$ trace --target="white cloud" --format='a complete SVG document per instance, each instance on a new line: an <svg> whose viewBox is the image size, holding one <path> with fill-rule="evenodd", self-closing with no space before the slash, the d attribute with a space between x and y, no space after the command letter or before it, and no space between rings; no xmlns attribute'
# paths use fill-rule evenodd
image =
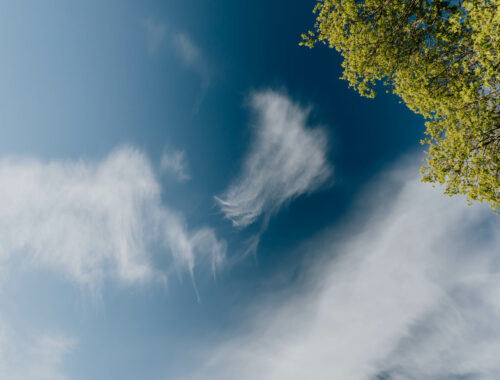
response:
<svg viewBox="0 0 500 380"><path fill-rule="evenodd" d="M289 295L255 305L259 312L249 314L243 325L245 329L227 340L206 348L204 363L192 379L268 379L272 380L333 379L353 380L480 379L491 380L500 378L500 277L500 221L487 207L466 207L464 199L443 197L440 193L405 173L416 173L416 168L403 166L383 178L380 184L365 194L375 206L375 210L357 217L357 225L339 235L330 230L326 237L313 243L321 254L316 266L307 272L308 283L289 289ZM344 242L335 241L334 236L344 236Z"/></svg>
<svg viewBox="0 0 500 380"><path fill-rule="evenodd" d="M166 28L164 23L155 20L151 18L147 18L142 22L145 28L146 28L147 46L149 52L153 53L158 50L158 49L164 40L166 35Z"/></svg>
<svg viewBox="0 0 500 380"><path fill-rule="evenodd" d="M193 273L197 257L208 255L214 268L222 263L225 253L225 243L217 240L213 231L207 227L197 231L189 231L182 215L173 211L161 202L160 186L148 160L141 152L131 148L123 148L115 151L101 161L93 163L84 161L71 162L63 161L43 162L36 159L0 158L0 251L0 268L6 268L12 262L21 258L24 263L38 267L45 267L64 274L67 278L90 287L98 287L105 278L116 279L124 283L138 283L165 278L165 272L157 269L151 264L154 254L171 256L175 264Z"/></svg>
<svg viewBox="0 0 500 380"><path fill-rule="evenodd" d="M160 165L162 169L167 171L174 175L179 181L183 182L189 180L190 178L186 156L184 151L164 151L162 155Z"/></svg>
<svg viewBox="0 0 500 380"><path fill-rule="evenodd" d="M68 379L63 370L64 360L67 355L74 349L76 342L72 339L59 333L43 334L37 337L24 338L9 327L3 321L0 325L0 378L12 380L63 380Z"/></svg>
<svg viewBox="0 0 500 380"><path fill-rule="evenodd" d="M256 221L263 214L268 216L277 211L285 203L299 196L316 190L331 174L332 170L327 161L327 138L324 131L318 127L313 129L307 127L308 110L294 103L286 95L273 91L254 92L250 97L250 104L257 117L253 130L253 140L240 173L224 194L217 198L223 213L237 226L245 227Z"/></svg>

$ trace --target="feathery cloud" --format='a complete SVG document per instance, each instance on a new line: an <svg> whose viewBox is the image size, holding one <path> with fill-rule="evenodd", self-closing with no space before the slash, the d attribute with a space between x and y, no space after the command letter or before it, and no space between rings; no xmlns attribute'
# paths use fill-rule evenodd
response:
<svg viewBox="0 0 500 380"><path fill-rule="evenodd" d="M148 160L140 151L132 148L120 148L101 161L93 163L84 161L70 162L63 161L43 162L36 159L14 158L0 158L0 242L0 268L8 266L11 259L22 257L29 264L48 268L61 273L76 283L96 287L107 277L129 284L164 279L166 274L152 265L153 255L170 255L176 266L184 268L192 274L196 260L207 255L214 269L221 264L225 254L225 243L217 239L212 229L204 228L191 232L187 227L182 214L173 211L161 202L160 186Z"/></svg>
<svg viewBox="0 0 500 380"><path fill-rule="evenodd" d="M268 216L278 211L282 205L301 195L314 191L328 179L332 172L327 160L327 138L325 133L320 127L312 128L307 127L308 110L295 103L287 96L281 93L269 90L253 93L250 97L250 105L257 118L256 122L253 126L253 140L239 175L222 195L216 198L225 216L237 226L245 227L253 223L262 215Z"/></svg>
<svg viewBox="0 0 500 380"><path fill-rule="evenodd" d="M331 234L316 244L323 257L309 273L307 286L290 289L290 296L255 305L259 311L243 322L247 329L224 342L213 343L201 369L193 379L256 379L289 380L310 378L356 380L395 379L399 380L422 379L432 380L458 378L496 379L500 377L500 278L498 271L500 260L500 231L498 217L482 207L466 207L462 199L442 197L441 193L405 174L416 170L403 166L383 178L380 185L369 193L377 207L359 222L363 227L357 231L343 231L349 234L341 244L332 240Z"/></svg>

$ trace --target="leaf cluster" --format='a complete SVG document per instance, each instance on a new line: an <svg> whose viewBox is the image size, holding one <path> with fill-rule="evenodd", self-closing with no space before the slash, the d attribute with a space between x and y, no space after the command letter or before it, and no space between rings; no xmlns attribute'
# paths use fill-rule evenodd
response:
<svg viewBox="0 0 500 380"><path fill-rule="evenodd" d="M427 145L426 162L421 171L424 181L443 185L447 195L464 194L469 201L487 202L498 213L500 205L500 0L319 0L314 9L316 20L314 30L302 35L302 45L312 47L319 41L339 51L343 57L343 78L363 96L374 97L376 83L381 82L402 99L410 109L426 118L426 138L421 142Z"/></svg>

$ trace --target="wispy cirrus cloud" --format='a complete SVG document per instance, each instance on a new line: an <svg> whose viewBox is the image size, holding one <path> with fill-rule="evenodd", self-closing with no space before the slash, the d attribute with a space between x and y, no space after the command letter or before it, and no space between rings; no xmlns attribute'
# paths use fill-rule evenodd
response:
<svg viewBox="0 0 500 380"><path fill-rule="evenodd" d="M162 155L160 165L162 170L166 171L170 173L176 177L178 181L183 182L188 180L191 178L189 172L185 151L173 150L165 150Z"/></svg>
<svg viewBox="0 0 500 380"><path fill-rule="evenodd" d="M193 231L189 230L182 214L172 210L161 201L161 188L149 161L144 154L133 148L126 147L116 150L99 162L79 161L59 161L45 162L35 159L5 157L0 159L0 239L0 269L7 267L14 260L20 259L30 265L47 268L62 274L76 283L96 288L107 278L130 284L165 279L167 273L155 267L152 262L155 255L171 258L172 263L192 274L197 261L208 258L214 270L224 261L225 243L217 239L212 229L204 228Z"/></svg>
<svg viewBox="0 0 500 380"><path fill-rule="evenodd" d="M316 241L309 248L317 246L321 257L308 273L306 284L292 287L287 295L254 305L258 312L252 313L242 322L245 330L222 342L211 342L202 366L192 379L270 379L274 380L315 379L373 380L450 379L495 379L500 377L500 274L500 220L486 208L465 206L462 199L447 198L407 173L415 173L416 167L403 165L381 179L380 183L365 194L375 206L372 211L359 215L355 226L338 233L330 230L327 236Z"/></svg>
<svg viewBox="0 0 500 380"><path fill-rule="evenodd" d="M262 215L269 216L277 211L286 203L301 195L310 193L317 189L330 177L332 170L327 158L327 136L321 127L310 128L307 123L310 110L295 103L285 94L270 90L252 93L249 98L249 104L256 117L253 127L253 135L249 150L246 156L240 173L223 194L216 198L224 215L236 226L245 227L253 223Z"/></svg>

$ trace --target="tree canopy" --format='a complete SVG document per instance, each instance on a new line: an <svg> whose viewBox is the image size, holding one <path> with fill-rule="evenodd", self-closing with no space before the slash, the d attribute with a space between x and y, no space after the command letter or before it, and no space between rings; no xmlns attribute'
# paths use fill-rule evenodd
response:
<svg viewBox="0 0 500 380"><path fill-rule="evenodd" d="M376 84L381 82L402 99L410 109L426 118L426 138L421 142L427 145L426 162L421 171L424 181L443 184L447 195L465 194L469 202L475 200L488 203L496 212L500 211L500 41L500 0L319 0L313 10L317 17L314 30L302 35L302 45L312 47L319 41L339 51L343 57L343 78L363 96L374 97Z"/></svg>

